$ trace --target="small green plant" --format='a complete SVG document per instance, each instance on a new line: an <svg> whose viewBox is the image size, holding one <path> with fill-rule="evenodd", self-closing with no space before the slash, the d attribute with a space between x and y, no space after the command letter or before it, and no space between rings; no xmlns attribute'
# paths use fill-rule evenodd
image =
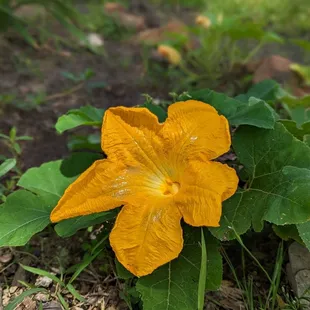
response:
<svg viewBox="0 0 310 310"><path fill-rule="evenodd" d="M129 29L131 28L126 27L119 22L117 18L107 14L102 10L103 4L93 3L95 2L89 2L87 5L88 10L88 14L80 15L79 17L81 26L82 25L86 31L102 34L103 38L110 39L117 41L124 40L130 36L134 33L134 29Z"/></svg>
<svg viewBox="0 0 310 310"><path fill-rule="evenodd" d="M17 132L16 127L12 127L8 136L0 132L0 139L2 143L6 146L12 157L8 158L2 155L1 155L0 159L2 162L0 165L0 178L4 177L9 171L14 172L12 176L6 179L4 183L0 183L0 200L5 201L5 196L13 191L15 188L18 180L22 174L22 171L20 165L20 156L22 152L22 149L19 142L22 141L28 141L33 139L29 136L17 136Z"/></svg>
<svg viewBox="0 0 310 310"><path fill-rule="evenodd" d="M69 310L70 308L63 295L64 291L72 293L73 298L81 302L85 302L85 300L79 293L75 288L73 282L75 282L83 271L85 271L92 262L101 254L102 254L105 247L108 236L107 232L105 231L98 235L96 239L92 241L92 244L88 244L84 247L85 253L83 258L81 262L66 269L63 265L62 261L59 258L59 265L60 275L58 276L53 273L40 268L35 268L30 266L20 265L24 270L35 275L46 277L52 280L55 287L55 291L51 295L51 297L58 299L64 308ZM38 287L37 289L31 289L24 292L24 294L30 295L38 292L39 291L48 293L46 289ZM15 305L23 301L18 297L11 301L8 307ZM28 288L30 287L27 283L20 281L20 283L24 285Z"/></svg>
<svg viewBox="0 0 310 310"><path fill-rule="evenodd" d="M7 31L10 27L20 34L32 47L38 48L39 44L35 38L31 34L28 30L28 22L22 19L16 15L16 10L27 4L27 5L32 4L41 6L65 27L69 31L75 36L81 40L85 40L85 35L75 24L78 20L78 13L70 3L64 3L63 1L55 0L48 1L40 0L27 1L19 0L14 1L12 0L0 0L0 31L3 32Z"/></svg>

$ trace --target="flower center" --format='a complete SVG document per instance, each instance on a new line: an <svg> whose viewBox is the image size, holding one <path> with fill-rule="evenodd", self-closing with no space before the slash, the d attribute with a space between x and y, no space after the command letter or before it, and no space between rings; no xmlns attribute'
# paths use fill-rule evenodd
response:
<svg viewBox="0 0 310 310"><path fill-rule="evenodd" d="M166 195L173 195L177 194L180 188L180 184L178 182L174 182L170 180L166 180L165 185L164 183L163 194Z"/></svg>

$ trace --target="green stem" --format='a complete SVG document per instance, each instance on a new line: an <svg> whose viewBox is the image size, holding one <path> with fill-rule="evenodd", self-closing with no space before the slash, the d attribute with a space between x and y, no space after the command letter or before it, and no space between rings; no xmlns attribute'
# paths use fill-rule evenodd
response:
<svg viewBox="0 0 310 310"><path fill-rule="evenodd" d="M231 228L235 234L236 238L236 239L239 243L249 255L261 269L265 274L270 283L272 284L273 282L268 273L257 259L245 245L242 240L238 234L235 230L233 226L231 226Z"/></svg>
<svg viewBox="0 0 310 310"><path fill-rule="evenodd" d="M253 50L249 52L248 55L243 62L243 64L245 64L249 62L260 49L261 49L264 44L264 42L262 41L253 49L251 49Z"/></svg>

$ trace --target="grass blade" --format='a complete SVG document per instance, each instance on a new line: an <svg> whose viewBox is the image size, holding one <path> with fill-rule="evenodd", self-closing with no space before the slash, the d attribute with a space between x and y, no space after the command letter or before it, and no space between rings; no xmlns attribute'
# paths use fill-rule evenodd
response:
<svg viewBox="0 0 310 310"><path fill-rule="evenodd" d="M34 274L41 275L41 276L45 276L51 279L55 282L62 286L64 286L64 284L59 278L52 274L46 271L41 269L28 266L27 266L20 264L24 270L25 270Z"/></svg>
<svg viewBox="0 0 310 310"><path fill-rule="evenodd" d="M85 302L85 300L76 290L73 286L72 284L68 284L66 287L69 291L74 297L75 298L80 301L83 302Z"/></svg>
<svg viewBox="0 0 310 310"><path fill-rule="evenodd" d="M46 291L45 289L41 288L34 288L29 290L28 290L24 292L18 296L3 309L6 310L13 310L17 309L17 305L21 303L26 297L39 292Z"/></svg>
<svg viewBox="0 0 310 310"><path fill-rule="evenodd" d="M202 310L204 309L205 291L206 284L207 270L207 254L205 240L203 230L203 228L201 228L201 263L199 279L198 294L198 310Z"/></svg>
<svg viewBox="0 0 310 310"><path fill-rule="evenodd" d="M65 310L70 310L68 303L67 303L62 295L61 295L58 291L57 296L60 302Z"/></svg>

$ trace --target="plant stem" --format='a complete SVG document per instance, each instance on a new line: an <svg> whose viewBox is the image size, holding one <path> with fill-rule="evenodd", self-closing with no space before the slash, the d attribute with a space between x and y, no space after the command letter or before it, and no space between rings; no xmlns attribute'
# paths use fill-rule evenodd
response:
<svg viewBox="0 0 310 310"><path fill-rule="evenodd" d="M79 90L84 86L84 82L83 82L67 90L60 93L54 94L46 97L44 101L49 101L57 99L70 95L75 92Z"/></svg>

